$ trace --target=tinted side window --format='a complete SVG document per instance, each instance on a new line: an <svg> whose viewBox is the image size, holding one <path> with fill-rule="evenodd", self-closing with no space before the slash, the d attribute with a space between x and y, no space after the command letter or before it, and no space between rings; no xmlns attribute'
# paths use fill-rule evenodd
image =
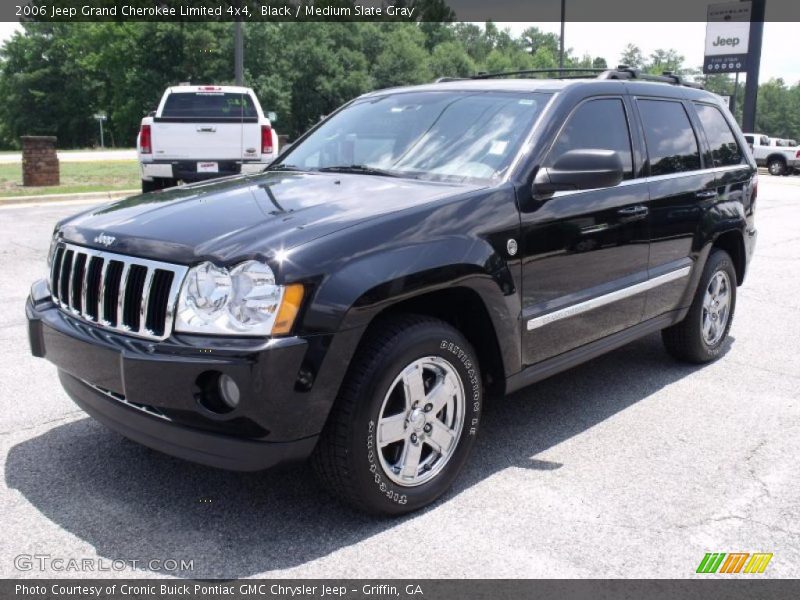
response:
<svg viewBox="0 0 800 600"><path fill-rule="evenodd" d="M747 143L752 144L754 143L754 137L751 135L745 135L744 137L747 142Z"/></svg>
<svg viewBox="0 0 800 600"><path fill-rule="evenodd" d="M632 178L633 170L631 142L625 110L622 100L614 98L588 100L576 109L560 133L549 154L548 167L565 152L578 149L596 149L615 150L619 155L623 165L624 179Z"/></svg>
<svg viewBox="0 0 800 600"><path fill-rule="evenodd" d="M638 104L643 124L650 163L651 175L662 175L700 169L700 157L698 144L695 134L683 105L679 102L656 100L639 100Z"/></svg>
<svg viewBox="0 0 800 600"><path fill-rule="evenodd" d="M743 156L733 133L728 123L718 108L710 105L700 104L694 104L711 150L714 166L724 166L741 164Z"/></svg>

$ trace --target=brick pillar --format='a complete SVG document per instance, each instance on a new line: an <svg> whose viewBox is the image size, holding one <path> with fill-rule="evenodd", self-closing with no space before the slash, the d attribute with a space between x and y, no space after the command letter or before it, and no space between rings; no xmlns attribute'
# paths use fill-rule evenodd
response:
<svg viewBox="0 0 800 600"><path fill-rule="evenodd" d="M21 136L23 182L23 186L58 186L60 181L59 163L56 152L56 144L57 138L53 136Z"/></svg>

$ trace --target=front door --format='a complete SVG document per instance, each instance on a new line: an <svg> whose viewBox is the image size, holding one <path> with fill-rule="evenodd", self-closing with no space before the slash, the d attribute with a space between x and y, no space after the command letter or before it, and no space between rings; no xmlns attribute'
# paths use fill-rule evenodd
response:
<svg viewBox="0 0 800 600"><path fill-rule="evenodd" d="M615 150L621 157L625 172L623 182L616 187L555 193L552 197L521 213L523 244L523 289L522 308L523 363L527 366L635 325L641 321L645 303L649 246L648 191L646 179L635 179L629 122L626 105L621 96L604 96L587 99L574 108L541 166L548 167L564 152L579 149Z"/></svg>

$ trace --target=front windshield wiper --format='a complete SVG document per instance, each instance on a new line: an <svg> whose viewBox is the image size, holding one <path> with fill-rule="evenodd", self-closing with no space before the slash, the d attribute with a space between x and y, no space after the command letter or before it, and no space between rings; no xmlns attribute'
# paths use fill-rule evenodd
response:
<svg viewBox="0 0 800 600"><path fill-rule="evenodd" d="M402 177L399 173L367 166L368 165L341 165L337 166L332 166L322 167L316 170L323 172L350 173L382 176L391 177Z"/></svg>
<svg viewBox="0 0 800 600"><path fill-rule="evenodd" d="M296 165L281 163L277 163L279 164L274 164L267 167L266 171L302 171L302 169Z"/></svg>

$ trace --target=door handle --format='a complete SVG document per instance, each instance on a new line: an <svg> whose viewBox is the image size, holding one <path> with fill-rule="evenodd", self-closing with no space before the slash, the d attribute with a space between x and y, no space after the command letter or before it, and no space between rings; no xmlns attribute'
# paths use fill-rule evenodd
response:
<svg viewBox="0 0 800 600"><path fill-rule="evenodd" d="M643 216L648 214L649 210L646 206L636 206L626 207L618 210L617 213L622 216Z"/></svg>
<svg viewBox="0 0 800 600"><path fill-rule="evenodd" d="M214 133L216 130L216 128L212 126L200 126L196 128L196 131L202 133Z"/></svg>
<svg viewBox="0 0 800 600"><path fill-rule="evenodd" d="M716 190L709 190L707 191L700 191L695 194L696 198L701 199L709 199L717 197L718 194Z"/></svg>

